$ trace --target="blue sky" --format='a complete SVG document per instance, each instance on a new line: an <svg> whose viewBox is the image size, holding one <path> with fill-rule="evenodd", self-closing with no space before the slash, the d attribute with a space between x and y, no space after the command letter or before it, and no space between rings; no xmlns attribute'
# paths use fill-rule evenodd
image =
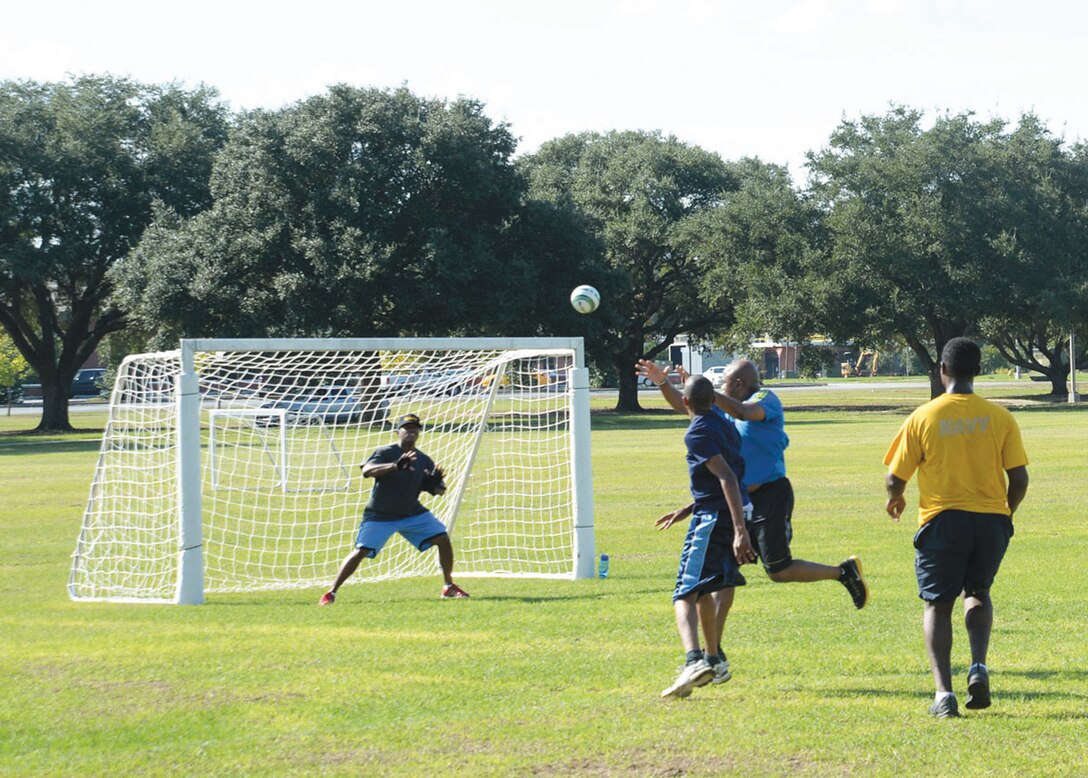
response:
<svg viewBox="0 0 1088 778"><path fill-rule="evenodd" d="M323 91L332 82L391 88L403 84L421 95L451 98L465 94L486 102L490 117L509 122L525 153L552 137L583 130L657 129L731 158L751 155L787 165L800 178L805 151L820 147L843 117L884 112L893 101L934 112L972 110L982 118L998 116L1014 120L1023 110L1038 113L1053 131L1071 141L1088 137L1088 104L1082 82L1088 63L1082 32L1088 22L1088 3L951 0L629 0L445 0L266 2L190 0L184 4L146 0L41 0L5 4L0 27L0 79L57 80L69 73L115 73L150 82L209 83L235 108L277 107Z"/></svg>

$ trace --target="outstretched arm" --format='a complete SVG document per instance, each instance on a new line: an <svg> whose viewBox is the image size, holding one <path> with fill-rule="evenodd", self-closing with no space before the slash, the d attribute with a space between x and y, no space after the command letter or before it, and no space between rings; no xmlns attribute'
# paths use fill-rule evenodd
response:
<svg viewBox="0 0 1088 778"><path fill-rule="evenodd" d="M735 418L748 421L762 421L767 417L763 405L757 402L750 403L743 402L721 392L715 391L715 404L726 413Z"/></svg>
<svg viewBox="0 0 1088 778"><path fill-rule="evenodd" d="M715 391L715 404L722 410L732 417L748 421L763 421L766 417L765 408L761 404L743 402L719 391ZM676 370L683 384L691 376L683 367L678 365ZM734 378L738 382L740 378Z"/></svg>
<svg viewBox="0 0 1088 778"><path fill-rule="evenodd" d="M684 519L691 515L694 505L689 503L688 505L670 512L660 517L655 521L655 525L659 530L663 530Z"/></svg>
<svg viewBox="0 0 1088 778"><path fill-rule="evenodd" d="M667 380L670 368L662 368L650 360L641 359L636 362L636 375L647 378L657 385L662 394L671 407L678 412L686 414L687 410L684 405L681 392Z"/></svg>

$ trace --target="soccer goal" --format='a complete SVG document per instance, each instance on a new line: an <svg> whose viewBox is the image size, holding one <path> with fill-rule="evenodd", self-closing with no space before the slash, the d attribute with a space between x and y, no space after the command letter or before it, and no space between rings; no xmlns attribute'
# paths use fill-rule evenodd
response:
<svg viewBox="0 0 1088 778"><path fill-rule="evenodd" d="M381 445L397 442L393 420L404 413L418 413L425 425L418 446L445 469L447 490L443 496L422 495L425 505L446 524L455 543L457 576L593 577L594 539L589 437L589 386L581 338L374 339L182 340L177 351L129 356L121 365L111 395L109 416L72 566L68 592L73 599L196 604L207 594L328 585L350 549L373 481L361 478L360 465ZM438 573L436 553L420 554L399 536L360 568L351 582Z"/></svg>

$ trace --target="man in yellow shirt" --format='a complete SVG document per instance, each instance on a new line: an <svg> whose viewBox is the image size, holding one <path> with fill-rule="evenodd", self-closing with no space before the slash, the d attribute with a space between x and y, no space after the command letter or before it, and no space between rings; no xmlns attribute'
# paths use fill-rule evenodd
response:
<svg viewBox="0 0 1088 778"><path fill-rule="evenodd" d="M973 380L980 372L981 353L977 344L965 338L953 338L942 351L940 369L946 393L916 409L903 424L885 456L888 515L897 521L905 508L904 488L916 469L919 473L919 528L914 539L919 597L925 602L924 625L925 640L936 685L936 699L928 712L939 718L959 716L951 678L952 612L956 599L963 593L966 628L973 660L968 672L966 708L979 709L990 706L990 687L986 659L993 618L990 590L1013 532L1012 517L1028 487L1027 460L1017 424L1009 411L973 394Z"/></svg>

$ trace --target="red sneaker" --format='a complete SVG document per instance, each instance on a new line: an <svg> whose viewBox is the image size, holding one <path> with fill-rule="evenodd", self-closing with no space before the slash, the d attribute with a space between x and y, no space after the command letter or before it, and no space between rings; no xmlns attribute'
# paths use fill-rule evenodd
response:
<svg viewBox="0 0 1088 778"><path fill-rule="evenodd" d="M334 603L336 594L332 591L328 591L320 597L319 605L324 606L329 605Z"/></svg>
<svg viewBox="0 0 1088 778"><path fill-rule="evenodd" d="M466 598L470 596L468 593L455 584L448 584L443 587L441 595L442 598Z"/></svg>

